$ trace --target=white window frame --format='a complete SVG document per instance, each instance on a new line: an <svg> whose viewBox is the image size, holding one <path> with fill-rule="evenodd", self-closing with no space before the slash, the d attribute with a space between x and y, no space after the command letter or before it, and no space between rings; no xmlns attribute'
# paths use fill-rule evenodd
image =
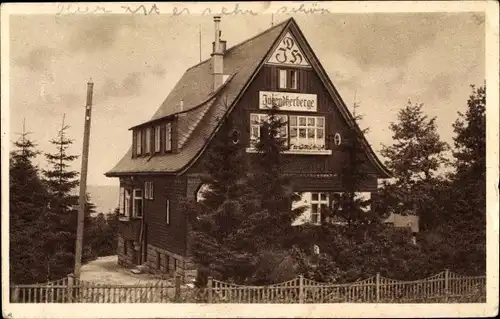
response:
<svg viewBox="0 0 500 319"><path fill-rule="evenodd" d="M329 194L324 192L311 192L310 209L310 221L312 224L319 225L321 224L322 211L323 207L328 208L330 204L329 199ZM315 213L313 210L313 206L317 204L317 209ZM314 199L315 195L317 195L317 199ZM317 217L313 218L313 216L314 215Z"/></svg>
<svg viewBox="0 0 500 319"><path fill-rule="evenodd" d="M144 194L144 198L147 199L153 200L154 198L153 194L154 194L153 182L147 181L149 182L145 182L145 185L144 190L145 188Z"/></svg>
<svg viewBox="0 0 500 319"><path fill-rule="evenodd" d="M299 150L303 149L320 150L326 150L325 134L326 120L325 116L313 116L291 115L290 114L288 124L290 132L290 150ZM305 137L301 137L301 132L305 132ZM318 136L322 135L322 137Z"/></svg>
<svg viewBox="0 0 500 319"><path fill-rule="evenodd" d="M261 126L264 121L268 121L270 115L262 113L250 113L250 145L253 149L255 145L260 139ZM282 114L276 114L275 117L280 118L285 121L285 125L281 127L284 129L284 136L280 136L285 139L285 147L288 147L288 115ZM255 123L255 119L257 120Z"/></svg>
<svg viewBox="0 0 500 319"><path fill-rule="evenodd" d="M298 73L297 70L285 69L279 69L278 72L278 88L281 89L297 89L298 85L297 81L298 77Z"/></svg>
<svg viewBox="0 0 500 319"><path fill-rule="evenodd" d="M119 216L124 216L125 214L124 206L125 196L125 189L124 187L120 187L119 200Z"/></svg>
<svg viewBox="0 0 500 319"><path fill-rule="evenodd" d="M285 69L279 69L278 73L279 73L278 79L279 83L279 86L277 86L281 89L286 89L287 87L287 70Z"/></svg>
<svg viewBox="0 0 500 319"><path fill-rule="evenodd" d="M170 200L168 199L166 200L165 215L166 213L165 217L165 221L167 225L170 225Z"/></svg>
<svg viewBox="0 0 500 319"><path fill-rule="evenodd" d="M132 200L133 208L133 217L136 218L142 218L143 216L144 211L144 207L143 190L139 188L133 190L133 202ZM139 215L136 209L136 202L139 201L140 201L141 205L141 214ZM140 192L140 196L137 195L138 192Z"/></svg>
<svg viewBox="0 0 500 319"><path fill-rule="evenodd" d="M125 188L124 191L124 198L123 205L124 217L128 218L130 217L131 201L131 193L130 189Z"/></svg>
<svg viewBox="0 0 500 319"><path fill-rule="evenodd" d="M155 143L154 142L155 153L157 153L161 151L161 126L157 125L156 127L155 125L155 131L154 135Z"/></svg>
<svg viewBox="0 0 500 319"><path fill-rule="evenodd" d="M137 155L141 155L142 153L142 132L141 130L137 130L136 133L136 153Z"/></svg>
<svg viewBox="0 0 500 319"><path fill-rule="evenodd" d="M147 127L145 131L145 153L147 154L151 154L151 135L152 131L150 127Z"/></svg>
<svg viewBox="0 0 500 319"><path fill-rule="evenodd" d="M165 151L171 151L172 149L172 127L171 122L165 124Z"/></svg>

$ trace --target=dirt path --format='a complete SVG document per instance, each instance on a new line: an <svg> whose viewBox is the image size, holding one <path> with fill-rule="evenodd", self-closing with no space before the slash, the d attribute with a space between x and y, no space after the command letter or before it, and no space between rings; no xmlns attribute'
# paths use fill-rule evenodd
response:
<svg viewBox="0 0 500 319"><path fill-rule="evenodd" d="M132 274L129 269L119 266L118 264L117 255L113 256L101 257L94 261L82 266L81 273L81 280L104 284L115 284L132 285L140 283L143 284L152 283L156 283L160 280L148 274Z"/></svg>

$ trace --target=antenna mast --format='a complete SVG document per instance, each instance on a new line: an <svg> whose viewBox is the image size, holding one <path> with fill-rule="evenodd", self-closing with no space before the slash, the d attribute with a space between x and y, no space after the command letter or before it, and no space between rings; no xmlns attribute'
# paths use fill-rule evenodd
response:
<svg viewBox="0 0 500 319"><path fill-rule="evenodd" d="M80 179L79 202L78 220L76 240L75 263L75 278L79 281L82 260L83 240L84 222L86 202L86 195L87 173L89 149L89 145L91 121L92 98L93 92L93 86L94 84L91 78L87 84L87 98L85 110L84 128L83 147Z"/></svg>

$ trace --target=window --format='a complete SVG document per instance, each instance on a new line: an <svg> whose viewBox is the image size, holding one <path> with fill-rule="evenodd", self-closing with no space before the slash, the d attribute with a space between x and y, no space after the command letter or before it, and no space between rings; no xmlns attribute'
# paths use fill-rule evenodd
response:
<svg viewBox="0 0 500 319"><path fill-rule="evenodd" d="M290 116L289 124L290 128L290 149L295 149L302 150L300 149L313 150L321 150L325 149L325 117L305 116Z"/></svg>
<svg viewBox="0 0 500 319"><path fill-rule="evenodd" d="M235 144L235 145L239 143L240 136L240 132L237 130L233 130L231 136L233 144Z"/></svg>
<svg viewBox="0 0 500 319"><path fill-rule="evenodd" d="M142 133L139 129L137 132L136 130L136 153L137 155L141 155L142 151Z"/></svg>
<svg viewBox="0 0 500 319"><path fill-rule="evenodd" d="M143 193L142 189L134 189L134 193L133 202L134 203L133 208L133 216L137 218L142 218L143 214Z"/></svg>
<svg viewBox="0 0 500 319"><path fill-rule="evenodd" d="M124 187L120 187L119 202L119 215L121 216L125 215L124 207L125 195L125 191Z"/></svg>
<svg viewBox="0 0 500 319"><path fill-rule="evenodd" d="M259 141L261 134L261 126L264 121L267 121L269 116L266 114L258 114L252 113L250 116L250 137L252 146ZM285 139L285 146L288 145L288 117L285 115L276 115L277 118L281 120L282 123L286 123L281 128L280 133L279 131L278 136Z"/></svg>
<svg viewBox="0 0 500 319"><path fill-rule="evenodd" d="M321 212L329 206L328 194L326 193L312 193L311 196L311 223L318 225L321 224Z"/></svg>
<svg viewBox="0 0 500 319"><path fill-rule="evenodd" d="M331 207L333 211L334 212L338 211L342 211L341 198L342 200L343 193L334 193L332 197Z"/></svg>
<svg viewBox="0 0 500 319"><path fill-rule="evenodd" d="M297 72L294 70L290 70L289 73L290 76L289 77L290 82L289 83L289 88L293 89L297 89Z"/></svg>
<svg viewBox="0 0 500 319"><path fill-rule="evenodd" d="M154 143L155 151L156 153L160 152L161 148L161 127L159 126L155 126L155 134L154 132L155 145Z"/></svg>
<svg viewBox="0 0 500 319"><path fill-rule="evenodd" d="M279 88L282 89L286 89L287 85L287 71L285 70L279 70Z"/></svg>
<svg viewBox="0 0 500 319"><path fill-rule="evenodd" d="M166 224L170 224L170 200L166 200L166 206L165 208L166 210L165 215L166 213L165 218Z"/></svg>
<svg viewBox="0 0 500 319"><path fill-rule="evenodd" d="M165 140L165 151L171 151L172 149L172 140L171 131L172 131L171 127L171 123L167 123L166 125Z"/></svg>
<svg viewBox="0 0 500 319"><path fill-rule="evenodd" d="M341 144L342 143L342 139L340 134L338 133L337 132L334 136L334 144L337 146Z"/></svg>
<svg viewBox="0 0 500 319"><path fill-rule="evenodd" d="M153 200L154 198L153 194L154 194L153 186L153 182L145 182L145 191L144 198L147 199Z"/></svg>
<svg viewBox="0 0 500 319"><path fill-rule="evenodd" d="M145 152L146 154L150 154L151 152L151 128L146 128L145 135Z"/></svg>
<svg viewBox="0 0 500 319"><path fill-rule="evenodd" d="M279 72L279 88L282 89L297 89L297 71L295 70L286 70L280 69Z"/></svg>
<svg viewBox="0 0 500 319"><path fill-rule="evenodd" d="M126 257L128 254L128 246L127 248L128 244L128 240L124 240L123 252Z"/></svg>
<svg viewBox="0 0 500 319"><path fill-rule="evenodd" d="M130 204L131 198L130 190L126 189L125 191L124 208L124 214L126 217L130 217L130 212L131 202Z"/></svg>
<svg viewBox="0 0 500 319"><path fill-rule="evenodd" d="M130 191L126 189L123 187L120 188L119 203L119 215L123 217L129 217L130 215L129 206L130 208Z"/></svg>

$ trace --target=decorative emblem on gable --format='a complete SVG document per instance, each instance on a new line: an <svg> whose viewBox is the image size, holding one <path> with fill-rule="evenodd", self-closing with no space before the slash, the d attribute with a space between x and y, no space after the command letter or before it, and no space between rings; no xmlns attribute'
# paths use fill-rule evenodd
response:
<svg viewBox="0 0 500 319"><path fill-rule="evenodd" d="M276 64L293 65L308 66L310 65L303 53L301 49L299 48L295 39L288 31L285 36L281 40L277 47L268 60L267 63Z"/></svg>

